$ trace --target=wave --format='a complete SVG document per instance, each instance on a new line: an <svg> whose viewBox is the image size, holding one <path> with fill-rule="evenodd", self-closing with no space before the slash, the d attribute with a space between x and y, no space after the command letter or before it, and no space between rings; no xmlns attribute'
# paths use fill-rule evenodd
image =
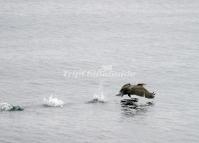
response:
<svg viewBox="0 0 199 143"><path fill-rule="evenodd" d="M65 103L61 100L55 97L51 96L47 98L44 98L43 101L44 102L43 105L49 107L63 107Z"/></svg>
<svg viewBox="0 0 199 143"><path fill-rule="evenodd" d="M0 111L22 111L25 109L22 107L17 105L17 106L4 102L5 103L0 103Z"/></svg>

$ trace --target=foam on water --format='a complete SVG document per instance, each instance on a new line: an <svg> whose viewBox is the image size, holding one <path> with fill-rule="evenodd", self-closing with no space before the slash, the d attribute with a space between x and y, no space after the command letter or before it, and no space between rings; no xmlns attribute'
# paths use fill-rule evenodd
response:
<svg viewBox="0 0 199 143"><path fill-rule="evenodd" d="M44 106L53 107L63 107L64 106L64 102L61 100L55 97L54 97L51 95L50 97L46 98L43 99L44 105L43 103Z"/></svg>

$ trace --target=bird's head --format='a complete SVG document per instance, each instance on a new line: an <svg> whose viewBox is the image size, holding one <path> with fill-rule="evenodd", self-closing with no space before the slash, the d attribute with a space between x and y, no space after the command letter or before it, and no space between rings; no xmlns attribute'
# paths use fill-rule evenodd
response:
<svg viewBox="0 0 199 143"><path fill-rule="evenodd" d="M126 94L128 94L129 88L131 85L132 84L128 83L124 85L123 85L118 94L115 95L118 96L122 96Z"/></svg>

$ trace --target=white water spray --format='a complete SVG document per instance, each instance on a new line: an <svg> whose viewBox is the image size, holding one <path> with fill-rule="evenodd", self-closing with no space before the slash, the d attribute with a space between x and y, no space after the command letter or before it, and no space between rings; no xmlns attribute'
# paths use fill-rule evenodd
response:
<svg viewBox="0 0 199 143"><path fill-rule="evenodd" d="M103 81L100 81L100 82L97 93L96 92L93 96L93 100L91 101L95 102L104 103L106 101L105 98L104 94L103 90L104 92L103 87Z"/></svg>
<svg viewBox="0 0 199 143"><path fill-rule="evenodd" d="M54 97L51 95L50 97L46 98L43 99L44 103L45 106L52 107L63 107L64 106L64 102L61 100L55 97Z"/></svg>
<svg viewBox="0 0 199 143"><path fill-rule="evenodd" d="M3 111L7 111L11 110L13 106L11 104L4 102L5 103L0 103L0 110Z"/></svg>

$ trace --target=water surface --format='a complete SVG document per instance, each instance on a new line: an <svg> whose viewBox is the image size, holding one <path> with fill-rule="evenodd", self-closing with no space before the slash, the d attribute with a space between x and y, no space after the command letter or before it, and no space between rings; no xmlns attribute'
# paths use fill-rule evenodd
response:
<svg viewBox="0 0 199 143"><path fill-rule="evenodd" d="M50 143L61 142L77 143L81 142L86 143L118 143L122 142L147 143L171 142L176 143L199 142L198 104L199 98L197 93L199 82L198 77L199 65L198 47L199 41L199 2L195 0L160 0L152 0L148 1L140 0L83 0L50 0L46 1L36 0L0 0L0 101L22 106L26 109L21 112L0 112L0 143L41 143L46 142ZM119 90L122 85L129 82L134 83L143 82L147 83L147 88L157 93L153 106L147 107L143 110L136 112L121 107L120 102L121 98L114 96ZM64 71L98 70L102 65L112 65L114 70L119 72L130 71L135 73L135 77L117 78L70 78L64 77ZM53 94L65 102L64 108L42 107L44 97L48 97ZM106 102L101 104L87 104L95 94L99 94L103 92Z"/></svg>

